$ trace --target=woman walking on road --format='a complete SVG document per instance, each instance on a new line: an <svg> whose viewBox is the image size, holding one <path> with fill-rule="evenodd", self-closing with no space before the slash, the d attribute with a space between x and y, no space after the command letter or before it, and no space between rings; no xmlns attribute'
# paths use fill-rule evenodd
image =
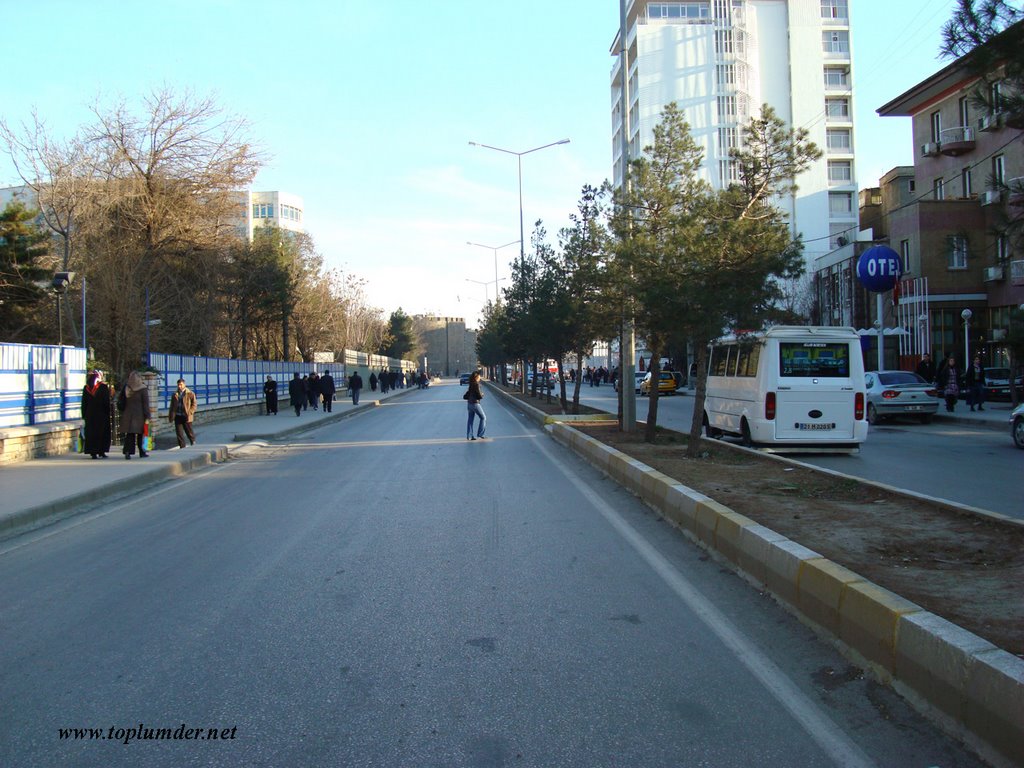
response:
<svg viewBox="0 0 1024 768"><path fill-rule="evenodd" d="M467 440L484 439L486 427L486 416L481 405L483 397L480 385L480 374L477 370L470 375L467 391L464 396L468 403ZM474 417L479 417L479 424L476 436L473 436Z"/></svg>
<svg viewBox="0 0 1024 768"><path fill-rule="evenodd" d="M149 455L144 449L143 441L145 426L150 414L150 405L147 386L141 375L136 371L132 371L118 397L118 408L122 411L121 420L121 430L124 435L123 453L126 460L130 459L134 453L136 444L138 445L140 457L145 458Z"/></svg>
<svg viewBox="0 0 1024 768"><path fill-rule="evenodd" d="M92 459L106 458L111 445L111 401L109 388L102 380L102 374L98 371L92 371L88 375L82 395L81 411L84 422L84 453L89 453Z"/></svg>

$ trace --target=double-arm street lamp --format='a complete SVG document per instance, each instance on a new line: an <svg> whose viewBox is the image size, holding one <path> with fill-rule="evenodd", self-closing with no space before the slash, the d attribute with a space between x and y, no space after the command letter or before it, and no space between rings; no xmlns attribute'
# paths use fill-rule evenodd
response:
<svg viewBox="0 0 1024 768"><path fill-rule="evenodd" d="M498 291L498 284L501 278L498 277L498 266L497 251L520 242L522 240L517 240L498 246L492 246L474 242L467 241L467 245L485 248L492 251L494 255L495 277L494 283L495 287L495 302L498 303L499 292Z"/></svg>
<svg viewBox="0 0 1024 768"><path fill-rule="evenodd" d="M517 157L519 194L520 244L520 266L525 265L525 247L523 217L522 174L522 165L521 161L523 156L550 147L569 143L570 139L567 138L519 152L495 146L470 141L469 145L490 149ZM522 392L526 392L525 360L521 388Z"/></svg>
<svg viewBox="0 0 1024 768"><path fill-rule="evenodd" d="M515 155L517 157L518 171L519 193L520 243L521 247L520 252L521 260L525 262L525 253L523 219L522 174L522 167L521 162L522 156L550 147L569 143L571 141L567 138L520 152L481 143L470 141L469 145L490 149L507 154Z"/></svg>

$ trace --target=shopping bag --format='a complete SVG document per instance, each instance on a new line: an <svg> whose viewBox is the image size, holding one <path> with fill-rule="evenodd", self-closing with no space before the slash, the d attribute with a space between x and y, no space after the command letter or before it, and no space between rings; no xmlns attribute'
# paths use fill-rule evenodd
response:
<svg viewBox="0 0 1024 768"><path fill-rule="evenodd" d="M143 435L143 450L148 452L154 450L154 441L153 437L148 435Z"/></svg>
<svg viewBox="0 0 1024 768"><path fill-rule="evenodd" d="M77 434L76 443L76 453L84 453L84 427L80 427Z"/></svg>

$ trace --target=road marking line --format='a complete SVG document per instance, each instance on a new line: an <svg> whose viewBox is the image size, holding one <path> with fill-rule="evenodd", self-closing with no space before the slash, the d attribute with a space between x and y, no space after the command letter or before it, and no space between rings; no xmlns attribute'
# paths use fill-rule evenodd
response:
<svg viewBox="0 0 1024 768"><path fill-rule="evenodd" d="M609 523L634 549L676 594L707 626L768 691L794 718L807 733L831 758L836 764L845 768L867 768L874 765L873 761L810 699L765 655L746 639L718 609L697 590L603 498L580 479L542 440L537 445L556 468L587 498Z"/></svg>

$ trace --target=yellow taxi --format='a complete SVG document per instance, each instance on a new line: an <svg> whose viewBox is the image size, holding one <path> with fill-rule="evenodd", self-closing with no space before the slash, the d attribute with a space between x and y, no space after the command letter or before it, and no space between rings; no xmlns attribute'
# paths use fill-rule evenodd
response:
<svg viewBox="0 0 1024 768"><path fill-rule="evenodd" d="M672 371L659 371L658 390L659 394L674 394L677 388L677 382ZM640 392L641 396L649 395L651 386L651 373L649 370L640 384Z"/></svg>

